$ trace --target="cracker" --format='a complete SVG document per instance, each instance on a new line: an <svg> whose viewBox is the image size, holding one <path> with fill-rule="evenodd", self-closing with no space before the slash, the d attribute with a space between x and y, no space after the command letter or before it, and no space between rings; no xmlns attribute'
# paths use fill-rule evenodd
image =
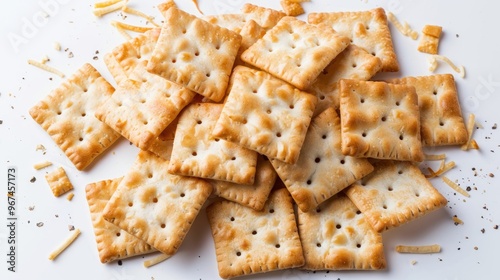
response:
<svg viewBox="0 0 500 280"><path fill-rule="evenodd" d="M273 167L267 158L263 156L258 156L254 183L251 185L245 185L216 180L211 180L208 182L212 184L214 190L214 194L225 199L236 202L242 205L258 210L262 209L275 183L277 175Z"/></svg>
<svg viewBox="0 0 500 280"><path fill-rule="evenodd" d="M365 217L352 202L352 201L341 192L315 209L307 212L298 211L298 224L301 241L304 252L305 264L302 268L308 270L377 270L386 268L386 261L383 249L382 235L374 230L367 221Z"/></svg>
<svg viewBox="0 0 500 280"><path fill-rule="evenodd" d="M29 112L32 117L51 137L79 171L85 169L92 161L116 141L120 136L114 130L94 117L95 110L104 103L113 93L114 89L91 64L85 64L68 79L61 84L48 95L31 108Z"/></svg>
<svg viewBox="0 0 500 280"><path fill-rule="evenodd" d="M214 241L219 273L222 278L228 278L302 266L305 262L296 224L292 199L285 188L272 192L262 211L257 211L230 201L218 201L208 206L206 210Z"/></svg>
<svg viewBox="0 0 500 280"><path fill-rule="evenodd" d="M68 192L69 191L73 190L73 186L68 177L63 167L60 167L50 172L45 175L46 180L54 196L58 197Z"/></svg>
<svg viewBox="0 0 500 280"><path fill-rule="evenodd" d="M158 137L154 139L151 145L149 146L148 151L149 151L166 160L170 160L171 155L173 147L173 144L175 136L175 131L178 123L179 115L164 129L164 130Z"/></svg>
<svg viewBox="0 0 500 280"><path fill-rule="evenodd" d="M386 14L383 8L375 8L375 9L364 11L342 12L316 13L310 13L308 16L308 22L314 24L318 24L322 23L332 27L338 33L351 39L353 44L357 45L380 59L382 63L382 67L381 71L386 72L395 72L399 71L399 65L392 41L392 38L388 24Z"/></svg>
<svg viewBox="0 0 500 280"><path fill-rule="evenodd" d="M264 155L271 159L275 158L288 163L296 163L317 101L315 96L299 90L267 73L238 65L234 70L231 80L232 86L222 112L212 133L215 136L235 143Z"/></svg>
<svg viewBox="0 0 500 280"><path fill-rule="evenodd" d="M167 172L168 162L147 151L140 151L133 167L127 172L103 211L103 218L138 238L143 240L156 249L167 255L173 255L181 244L204 203L213 190L210 184L200 179L172 175Z"/></svg>
<svg viewBox="0 0 500 280"><path fill-rule="evenodd" d="M420 120L417 96L414 86L391 84L382 82L347 80L340 80L340 113L342 132L342 152L346 155L358 157L367 157L383 159L393 159L419 162L424 159L420 137Z"/></svg>
<svg viewBox="0 0 500 280"><path fill-rule="evenodd" d="M286 16L286 14L280 11L264 7L263 7L248 3L245 3L240 11L246 16L246 21L253 20L266 30L273 28L282 18Z"/></svg>
<svg viewBox="0 0 500 280"><path fill-rule="evenodd" d="M341 79L368 80L381 70L381 62L379 58L373 56L361 48L351 44L332 61L321 73L308 90L315 94L318 98L318 103L315 110L315 116L317 115L329 107L334 107L337 111L339 108L340 99L339 90L339 82Z"/></svg>
<svg viewBox="0 0 500 280"><path fill-rule="evenodd" d="M427 214L432 211L445 206L447 201L431 184L421 172L419 168L410 162L398 161L380 161L373 163L375 170L370 174L346 190L346 194L363 213L368 221L376 231L380 232L399 226L417 218Z"/></svg>
<svg viewBox="0 0 500 280"><path fill-rule="evenodd" d="M288 164L275 159L271 161L276 171L287 187L298 206L301 210L306 212L316 207L323 202L369 173L374 169L367 159L357 158L343 155L341 149L341 139L340 120L337 114L333 108L329 108L312 120L301 150L298 161L294 164Z"/></svg>
<svg viewBox="0 0 500 280"><path fill-rule="evenodd" d="M90 213L98 250L99 258L102 263L107 263L116 260L144 254L155 251L149 244L133 236L111 223L103 219L102 213L107 203L117 188L122 178L106 180L88 184L85 189L86 193L86 197L89 207Z"/></svg>
<svg viewBox="0 0 500 280"><path fill-rule="evenodd" d="M257 154L253 151L241 147L233 143L212 136L211 133L221 112L223 105L211 103L195 103L186 108L180 117L175 134L172 153L169 166L168 171L174 174L199 177L227 181L242 184L253 184L256 170Z"/></svg>
<svg viewBox="0 0 500 280"><path fill-rule="evenodd" d="M154 28L114 48L111 53L105 54L104 59L107 67L117 83L119 85L127 79L132 77L131 75L137 67L145 67L145 66L151 57L154 48L157 42L161 28Z"/></svg>
<svg viewBox="0 0 500 280"><path fill-rule="evenodd" d="M280 4L287 16L296 16L301 15L305 13L305 11L301 5L301 4L302 3L291 0L280 0Z"/></svg>
<svg viewBox="0 0 500 280"><path fill-rule="evenodd" d="M273 75L290 83L299 89L304 90L309 87L327 65L341 52L349 45L349 39L336 33L330 28L326 26L312 25L306 23L293 17L288 16L281 19L276 26L270 30L259 40L242 53L241 58L243 61L268 72Z"/></svg>
<svg viewBox="0 0 500 280"><path fill-rule="evenodd" d="M452 74L435 74L437 75L410 77L389 80L389 82L394 83L410 85L415 87L419 103L421 130L421 139L424 146L455 145L460 145L467 142L468 133L464 121L461 110L454 78Z"/></svg>
<svg viewBox="0 0 500 280"><path fill-rule="evenodd" d="M422 35L421 39L417 48L418 51L431 54L436 54L438 53L438 49L440 37L442 32L442 28L441 26L431 25L425 25L422 30Z"/></svg>
<svg viewBox="0 0 500 280"><path fill-rule="evenodd" d="M103 122L107 124L122 135L139 148L146 150L160 134L177 116L182 109L191 101L195 94L191 91L174 83L146 72L144 68L137 68L134 73L136 80L127 80L121 84L117 90L96 112L96 117ZM140 79L141 75L144 79Z"/></svg>
<svg viewBox="0 0 500 280"><path fill-rule="evenodd" d="M246 21L246 16L243 14L221 14L219 15L212 15L206 16L201 19L203 19L210 23L233 31L237 33L240 33L247 20Z"/></svg>
<svg viewBox="0 0 500 280"><path fill-rule="evenodd" d="M237 33L205 21L178 9L173 7L167 10L159 39L147 67L150 72L172 81L217 102L223 99L232 69L241 41L241 36Z"/></svg>

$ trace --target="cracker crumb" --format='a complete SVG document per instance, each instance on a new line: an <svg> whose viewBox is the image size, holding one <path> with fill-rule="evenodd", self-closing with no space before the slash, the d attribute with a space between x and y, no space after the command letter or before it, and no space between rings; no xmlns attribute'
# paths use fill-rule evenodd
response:
<svg viewBox="0 0 500 280"><path fill-rule="evenodd" d="M59 42L55 41L57 42L54 42L53 46L56 51L60 51L61 50L61 46Z"/></svg>
<svg viewBox="0 0 500 280"><path fill-rule="evenodd" d="M43 222L39 222L35 225L38 227L43 227L44 223Z"/></svg>
<svg viewBox="0 0 500 280"><path fill-rule="evenodd" d="M497 129L497 124L495 123L492 127L492 129Z"/></svg>
<svg viewBox="0 0 500 280"><path fill-rule="evenodd" d="M68 230L71 231L75 230L75 227L72 225L68 225Z"/></svg>
<svg viewBox="0 0 500 280"><path fill-rule="evenodd" d="M417 261L416 260L412 260L410 263L412 264L410 265L416 265L417 263Z"/></svg>
<svg viewBox="0 0 500 280"><path fill-rule="evenodd" d="M33 211L35 208L35 206L29 206L28 209L29 211Z"/></svg>
<svg viewBox="0 0 500 280"><path fill-rule="evenodd" d="M483 233L485 233L485 229L483 227L481 230L481 233L485 234Z"/></svg>
<svg viewBox="0 0 500 280"><path fill-rule="evenodd" d="M495 225L494 224L493 229L497 230L499 227L499 225Z"/></svg>
<svg viewBox="0 0 500 280"><path fill-rule="evenodd" d="M478 250L478 247L476 246L474 246L474 250Z"/></svg>
<svg viewBox="0 0 500 280"><path fill-rule="evenodd" d="M494 177L494 174L493 173L489 173L489 175L488 176L492 178Z"/></svg>
<svg viewBox="0 0 500 280"><path fill-rule="evenodd" d="M73 58L74 56L73 52L69 52L68 54L68 58Z"/></svg>
<svg viewBox="0 0 500 280"><path fill-rule="evenodd" d="M454 215L452 218L453 221L455 225L461 225L465 223L460 219L456 216L458 215Z"/></svg>
<svg viewBox="0 0 500 280"><path fill-rule="evenodd" d="M31 184L32 183L36 182L36 177L33 176L30 180Z"/></svg>

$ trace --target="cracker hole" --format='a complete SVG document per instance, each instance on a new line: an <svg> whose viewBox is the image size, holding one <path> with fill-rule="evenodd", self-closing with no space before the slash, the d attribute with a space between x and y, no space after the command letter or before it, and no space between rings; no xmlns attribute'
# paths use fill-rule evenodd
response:
<svg viewBox="0 0 500 280"><path fill-rule="evenodd" d="M160 228L165 228L167 226L164 224L159 225L162 227Z"/></svg>
<svg viewBox="0 0 500 280"><path fill-rule="evenodd" d="M133 205L133 202L129 202L128 205L130 207L134 206Z"/></svg>
<svg viewBox="0 0 500 280"><path fill-rule="evenodd" d="M294 49L297 47L293 44L289 46L293 49Z"/></svg>
<svg viewBox="0 0 500 280"><path fill-rule="evenodd" d="M316 163L320 163L321 159L318 157L316 157L315 160Z"/></svg>
<svg viewBox="0 0 500 280"><path fill-rule="evenodd" d="M150 174L149 172L148 177L150 180L153 176L153 174L151 173Z"/></svg>
<svg viewBox="0 0 500 280"><path fill-rule="evenodd" d="M382 122L385 122L387 120L386 116L383 116L381 119Z"/></svg>
<svg viewBox="0 0 500 280"><path fill-rule="evenodd" d="M273 52L273 50L274 49L270 48L269 47L268 52Z"/></svg>
<svg viewBox="0 0 500 280"><path fill-rule="evenodd" d="M323 96L322 94L320 97L320 100L324 100L325 98L324 94Z"/></svg>
<svg viewBox="0 0 500 280"><path fill-rule="evenodd" d="M321 247L321 243L317 243L316 245L318 248Z"/></svg>
<svg viewBox="0 0 500 280"><path fill-rule="evenodd" d="M327 75L328 73L328 72L325 68L322 72L322 74Z"/></svg>
<svg viewBox="0 0 500 280"><path fill-rule="evenodd" d="M342 226L339 224L337 224L336 227L336 229L341 229Z"/></svg>
<svg viewBox="0 0 500 280"><path fill-rule="evenodd" d="M360 215L361 213L360 209L359 211L358 209L356 212L357 215Z"/></svg>
<svg viewBox="0 0 500 280"><path fill-rule="evenodd" d="M297 63L296 65L297 67L301 67L301 63Z"/></svg>
<svg viewBox="0 0 500 280"><path fill-rule="evenodd" d="M172 63L176 63L176 59L172 59L171 61Z"/></svg>
<svg viewBox="0 0 500 280"><path fill-rule="evenodd" d="M186 34L187 30L185 29L183 29L182 32L184 34Z"/></svg>
<svg viewBox="0 0 500 280"><path fill-rule="evenodd" d="M256 229L255 231L254 229L252 232L252 235L256 235L257 233Z"/></svg>
<svg viewBox="0 0 500 280"><path fill-rule="evenodd" d="M420 197L420 194L419 193L415 193L416 198L417 197Z"/></svg>
<svg viewBox="0 0 500 280"><path fill-rule="evenodd" d="M198 51L194 53L195 56L199 56L200 54Z"/></svg>
<svg viewBox="0 0 500 280"><path fill-rule="evenodd" d="M267 114L271 114L272 112L269 108L266 112Z"/></svg>
<svg viewBox="0 0 500 280"><path fill-rule="evenodd" d="M239 252L236 252L237 257L238 256L241 256L241 252L237 251Z"/></svg>
<svg viewBox="0 0 500 280"><path fill-rule="evenodd" d="M290 110L291 109L294 109L294 105L292 104L293 105L289 105Z"/></svg>
<svg viewBox="0 0 500 280"><path fill-rule="evenodd" d="M255 94L258 92L257 89L253 89L252 92Z"/></svg>
<svg viewBox="0 0 500 280"><path fill-rule="evenodd" d="M197 124L202 124L202 121L201 120L197 120Z"/></svg>
<svg viewBox="0 0 500 280"><path fill-rule="evenodd" d="M357 249L358 248L361 248L361 244L357 243L359 244L356 244Z"/></svg>
<svg viewBox="0 0 500 280"><path fill-rule="evenodd" d="M382 207L383 209L387 209L387 205L383 205Z"/></svg>
<svg viewBox="0 0 500 280"><path fill-rule="evenodd" d="M326 139L327 137L327 135L322 135L322 139Z"/></svg>
<svg viewBox="0 0 500 280"><path fill-rule="evenodd" d="M376 53L375 52L371 52L372 57L373 56L376 56Z"/></svg>
<svg viewBox="0 0 500 280"><path fill-rule="evenodd" d="M280 132L276 133L277 138L278 137L281 137L282 136Z"/></svg>
<svg viewBox="0 0 500 280"><path fill-rule="evenodd" d="M274 213L275 211L275 210L271 208L269 211L269 213Z"/></svg>
<svg viewBox="0 0 500 280"><path fill-rule="evenodd" d="M403 174L403 172L404 171L400 170L398 172L399 175Z"/></svg>
<svg viewBox="0 0 500 280"><path fill-rule="evenodd" d="M403 140L404 138L403 134L402 136L401 134L399 137L400 140Z"/></svg>
<svg viewBox="0 0 500 280"><path fill-rule="evenodd" d="M352 65L352 68L356 68L357 66L356 62L355 64L354 62Z"/></svg>
<svg viewBox="0 0 500 280"><path fill-rule="evenodd" d="M85 92L88 92L88 89L86 88L84 88L83 91L83 92L87 93Z"/></svg>
<svg viewBox="0 0 500 280"><path fill-rule="evenodd" d="M192 156L197 156L197 152L195 150L193 153L192 151Z"/></svg>
<svg viewBox="0 0 500 280"><path fill-rule="evenodd" d="M62 113L63 112L59 111L58 110L57 115L61 115Z"/></svg>
<svg viewBox="0 0 500 280"><path fill-rule="evenodd" d="M316 212L319 213L321 212L321 208L319 206L317 209L316 207Z"/></svg>
<svg viewBox="0 0 500 280"><path fill-rule="evenodd" d="M341 164L345 164L345 159L341 159L340 162Z"/></svg>
<svg viewBox="0 0 500 280"><path fill-rule="evenodd" d="M216 45L215 48L217 50L221 49L220 48L220 45Z"/></svg>
<svg viewBox="0 0 500 280"><path fill-rule="evenodd" d="M366 137L367 136L366 132L363 132L362 135L362 137Z"/></svg>
<svg viewBox="0 0 500 280"><path fill-rule="evenodd" d="M185 197L185 193L181 193L180 196L181 197Z"/></svg>
<svg viewBox="0 0 500 280"><path fill-rule="evenodd" d="M275 246L276 248L280 248L280 244L276 244Z"/></svg>
<svg viewBox="0 0 500 280"><path fill-rule="evenodd" d="M220 139L218 138L213 139L216 141L214 142L219 142Z"/></svg>
<svg viewBox="0 0 500 280"><path fill-rule="evenodd" d="M245 119L243 119L242 122L243 124L247 124L247 120Z"/></svg>
<svg viewBox="0 0 500 280"><path fill-rule="evenodd" d="M440 121L439 124L440 126L444 126L444 122Z"/></svg>
<svg viewBox="0 0 500 280"><path fill-rule="evenodd" d="M159 202L157 201L159 200L155 197L156 198L153 198L152 202L155 203Z"/></svg>
<svg viewBox="0 0 500 280"><path fill-rule="evenodd" d="M400 106L400 102L398 100L395 104L396 106Z"/></svg>
<svg viewBox="0 0 500 280"><path fill-rule="evenodd" d="M353 43L353 41L354 40L350 39L350 43Z"/></svg>
<svg viewBox="0 0 500 280"><path fill-rule="evenodd" d="M140 101L142 104L146 103L146 100L145 99L141 99Z"/></svg>
<svg viewBox="0 0 500 280"><path fill-rule="evenodd" d="M83 137L81 137L80 136L79 141L83 141Z"/></svg>
<svg viewBox="0 0 500 280"><path fill-rule="evenodd" d="M312 183L312 181L311 180L307 180L306 184L307 182L307 185L311 185Z"/></svg>
<svg viewBox="0 0 500 280"><path fill-rule="evenodd" d="M116 235L118 237L122 234L119 232L117 232Z"/></svg>
<svg viewBox="0 0 500 280"><path fill-rule="evenodd" d="M389 186L388 189L388 191L393 191L393 187L391 186Z"/></svg>
<svg viewBox="0 0 500 280"><path fill-rule="evenodd" d="M86 113L82 113L81 116L84 117L86 116Z"/></svg>
<svg viewBox="0 0 500 280"><path fill-rule="evenodd" d="M208 73L207 72L206 77L210 77L211 75L212 74Z"/></svg>
<svg viewBox="0 0 500 280"><path fill-rule="evenodd" d="M360 103L364 103L365 101L365 99L361 98L360 101Z"/></svg>
<svg viewBox="0 0 500 280"><path fill-rule="evenodd" d="M236 218L232 217L231 216L230 221L235 221L235 219Z"/></svg>
<svg viewBox="0 0 500 280"><path fill-rule="evenodd" d="M234 156L230 159L234 161L235 159L236 161L236 156L235 158Z"/></svg>
<svg viewBox="0 0 500 280"><path fill-rule="evenodd" d="M437 91L435 89L433 92L433 95L437 95Z"/></svg>

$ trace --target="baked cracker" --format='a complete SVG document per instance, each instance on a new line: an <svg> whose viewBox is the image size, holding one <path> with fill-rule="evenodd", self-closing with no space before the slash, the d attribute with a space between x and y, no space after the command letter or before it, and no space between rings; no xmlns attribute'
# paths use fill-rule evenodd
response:
<svg viewBox="0 0 500 280"><path fill-rule="evenodd" d="M270 30L259 40L242 53L241 58L245 62L264 70L277 77L293 85L299 89L304 90L308 88L326 66L341 52L349 45L349 38L336 34L329 26L311 25L293 17L288 16L282 18L275 27Z"/></svg>
<svg viewBox="0 0 500 280"><path fill-rule="evenodd" d="M242 6L241 11L245 16L247 21L253 20L259 25L267 31L275 26L282 18L286 16L286 14L280 11L269 8L263 7L248 3L246 3Z"/></svg>
<svg viewBox="0 0 500 280"><path fill-rule="evenodd" d="M417 95L413 86L392 84L383 82L348 80L340 80L340 113L342 132L342 152L346 155L361 157L414 161L421 162L424 158L420 136L420 118Z"/></svg>
<svg viewBox="0 0 500 280"><path fill-rule="evenodd" d="M195 103L188 106L179 118L168 171L173 174L197 177L227 181L242 184L253 184L256 170L257 153L222 139L210 135L220 115L223 105L211 103Z"/></svg>
<svg viewBox="0 0 500 280"><path fill-rule="evenodd" d="M63 167L58 167L58 168L45 175L46 180L54 196L58 197L70 191L74 188L67 175Z"/></svg>
<svg viewBox="0 0 500 280"><path fill-rule="evenodd" d="M241 41L241 36L237 33L205 21L172 6L165 12L165 20L157 43L147 67L148 71L179 84L216 102L222 100L225 94L228 81Z"/></svg>
<svg viewBox="0 0 500 280"><path fill-rule="evenodd" d="M381 62L379 58L373 56L361 48L351 44L343 51L323 70L314 83L310 86L309 91L318 97L318 103L315 110L314 117L329 107L334 107L337 111L339 108L340 99L339 90L339 82L341 79L368 80L381 70Z"/></svg>
<svg viewBox="0 0 500 280"><path fill-rule="evenodd" d="M435 210L445 206L447 201L431 184L421 172L419 168L410 162L398 161L381 161L373 162L375 170L367 176L347 189L346 193L349 197L365 216L367 220L377 232L381 232L385 230L399 226Z"/></svg>
<svg viewBox="0 0 500 280"><path fill-rule="evenodd" d="M468 133L462 115L454 78L452 74L436 74L436 75L412 77L407 77L389 80L389 82L394 83L410 85L415 87L419 102L421 130L421 139L424 146L455 145L461 145L468 141Z"/></svg>
<svg viewBox="0 0 500 280"><path fill-rule="evenodd" d="M261 210L263 207L275 183L277 175L273 167L269 161L265 156L258 156L255 177L254 183L250 185L235 184L230 182L215 180L209 180L214 190L215 195L251 208L257 210Z"/></svg>
<svg viewBox="0 0 500 280"><path fill-rule="evenodd" d="M170 160L171 155L173 147L173 143L175 138L175 132L178 122L179 114L162 132L158 137L154 139L150 146L148 147L148 151L149 151L162 158L166 160Z"/></svg>
<svg viewBox="0 0 500 280"><path fill-rule="evenodd" d="M83 170L98 156L114 143L121 136L111 128L94 117L95 111L113 94L114 89L100 74L92 65L86 63L68 79L62 83L48 95L31 108L29 112L32 117L51 137L75 166L79 170Z"/></svg>
<svg viewBox="0 0 500 280"><path fill-rule="evenodd" d="M442 27L441 26L433 25L425 25L422 30L422 35L421 39L417 48L418 51L431 54L437 54L438 52L439 41L441 36L442 31Z"/></svg>
<svg viewBox="0 0 500 280"><path fill-rule="evenodd" d="M247 20L245 15L243 14L220 14L218 15L214 15L204 16L202 19L210 23L233 31L237 33L240 33Z"/></svg>
<svg viewBox="0 0 500 280"><path fill-rule="evenodd" d="M105 64L119 86L125 80L129 79L136 68L140 67L144 68L151 57L154 48L160 34L160 28L154 28L136 37L117 46L109 53L104 56Z"/></svg>
<svg viewBox="0 0 500 280"><path fill-rule="evenodd" d="M288 163L296 163L317 101L315 96L297 89L265 72L248 68L243 66L238 66L234 69L231 81L232 85L223 109L212 134L217 137L233 142L264 155L271 159L275 158Z"/></svg>
<svg viewBox="0 0 500 280"><path fill-rule="evenodd" d="M305 13L305 11L301 5L301 2L297 1L289 0L280 0L280 4L287 16L296 16L301 15Z"/></svg>
<svg viewBox="0 0 500 280"><path fill-rule="evenodd" d="M364 11L342 12L310 13L308 16L308 22L314 24L318 24L322 23L332 27L337 32L342 35L350 38L353 44L363 48L373 55L381 59L382 65L381 72L395 72L399 71L399 65L392 41L392 37L389 28L386 14L384 8L375 8L375 9Z"/></svg>
<svg viewBox="0 0 500 280"><path fill-rule="evenodd" d="M386 261L383 248L382 235L374 230L368 222L365 217L345 194L339 193L323 204L318 207L307 212L298 211L298 224L301 241L304 252L305 264L301 269L312 270L377 270L386 268Z"/></svg>
<svg viewBox="0 0 500 280"><path fill-rule="evenodd" d="M203 205L212 192L212 186L204 180L174 175L167 173L168 162L147 151L140 151L134 165L127 173L122 180L103 211L103 218L149 244L156 249L167 255L173 255L178 249Z"/></svg>
<svg viewBox="0 0 500 280"><path fill-rule="evenodd" d="M122 178L106 180L88 184L85 189L87 201L89 206L90 213L98 250L99 258L102 263L107 263L112 261L157 251L145 242L133 236L111 223L103 219L102 213L106 205L118 186Z"/></svg>
<svg viewBox="0 0 500 280"><path fill-rule="evenodd" d="M193 98L195 94L191 91L174 83L146 72L145 68L136 68L134 75L135 80L130 79L123 82L114 94L103 104L96 111L96 117L100 120L108 125L121 134L131 142L145 151L167 126L176 118L179 113Z"/></svg>
<svg viewBox="0 0 500 280"><path fill-rule="evenodd" d="M286 188L272 192L262 211L257 211L230 201L218 201L208 206L206 210L214 241L220 277L227 279L233 277L297 267L304 265L304 259L295 219L292 199Z"/></svg>
<svg viewBox="0 0 500 280"><path fill-rule="evenodd" d="M323 202L361 178L368 174L373 170L373 166L369 163L367 159L357 158L343 155L341 149L341 139L340 120L337 114L333 108L329 108L313 119L306 136L300 154L298 161L294 164L288 164L278 160L270 160L276 171L287 187L298 206L301 210L306 212L316 207Z"/></svg>

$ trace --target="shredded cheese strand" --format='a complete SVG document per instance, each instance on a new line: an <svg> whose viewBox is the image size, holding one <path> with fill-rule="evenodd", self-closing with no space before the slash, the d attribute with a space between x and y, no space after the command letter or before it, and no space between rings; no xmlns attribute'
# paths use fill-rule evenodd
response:
<svg viewBox="0 0 500 280"><path fill-rule="evenodd" d="M144 261L144 267L148 268L162 262L171 257L171 255L163 254L160 255L155 257L151 259Z"/></svg>
<svg viewBox="0 0 500 280"><path fill-rule="evenodd" d="M135 31L133 32L143 33L152 29L152 27L147 27L132 25L117 21L112 21L111 24L116 27L124 30Z"/></svg>
<svg viewBox="0 0 500 280"><path fill-rule="evenodd" d="M97 2L94 4L94 8L102 8L107 7L119 2L124 1L122 0L106 0L108 1Z"/></svg>
<svg viewBox="0 0 500 280"><path fill-rule="evenodd" d="M465 70L464 66L457 66L448 58L444 56L440 55L433 55L428 59L429 65L430 63L429 70L432 72L434 72L437 66L437 60L440 60L446 63L456 72L461 76L459 77L465 78Z"/></svg>
<svg viewBox="0 0 500 280"><path fill-rule="evenodd" d="M51 252L49 256L49 260L53 260L60 254L70 245L74 242L74 241L80 234L81 233L79 229L75 229L72 234L72 235L67 238L57 249L52 252Z"/></svg>
<svg viewBox="0 0 500 280"><path fill-rule="evenodd" d="M28 64L39 68L46 71L50 72L59 76L62 78L66 77L64 76L66 75L62 72L54 68L47 65L31 59L28 59Z"/></svg>
<svg viewBox="0 0 500 280"><path fill-rule="evenodd" d="M120 9L125 5L126 5L127 1L120 1L111 5L100 8L94 8L93 12L95 16L100 17Z"/></svg>
<svg viewBox="0 0 500 280"><path fill-rule="evenodd" d="M455 183L445 176L443 176L442 179L446 184L459 193L465 196L466 197L470 197L470 194L462 188L457 184Z"/></svg>
<svg viewBox="0 0 500 280"><path fill-rule="evenodd" d="M396 251L399 253L416 253L421 254L434 253L438 253L442 250L441 249L440 245L436 244L432 244L434 245L415 246L401 245L396 246Z"/></svg>
<svg viewBox="0 0 500 280"><path fill-rule="evenodd" d="M475 115L471 113L470 112L469 116L466 129L467 129L468 135L468 139L466 143L461 146L461 149L464 150L464 151L469 149L471 143L472 137L472 135L474 131L475 119Z"/></svg>

